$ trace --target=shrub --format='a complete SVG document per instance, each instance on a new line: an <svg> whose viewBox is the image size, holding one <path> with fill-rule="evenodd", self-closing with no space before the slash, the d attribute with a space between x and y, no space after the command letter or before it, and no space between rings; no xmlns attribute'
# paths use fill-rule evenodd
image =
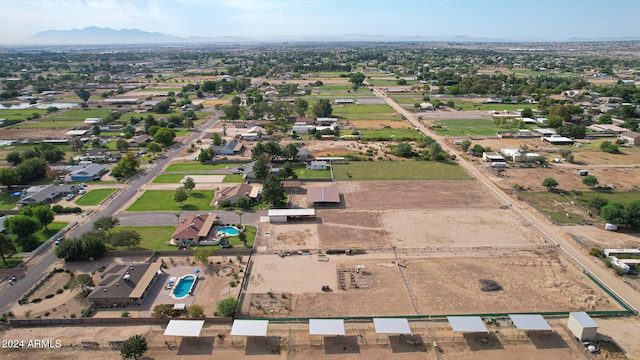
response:
<svg viewBox="0 0 640 360"><path fill-rule="evenodd" d="M39 303L43 300L40 298L35 298L31 300L31 303Z"/></svg>
<svg viewBox="0 0 640 360"><path fill-rule="evenodd" d="M605 266L609 268L613 266L612 265L610 257L606 257L608 258L605 258L604 262Z"/></svg>
<svg viewBox="0 0 640 360"><path fill-rule="evenodd" d="M47 317L50 315L50 311L49 313L48 311L43 314L46 318Z"/></svg>
<svg viewBox="0 0 640 360"><path fill-rule="evenodd" d="M602 252L601 251L600 249L594 247L590 249L589 254L592 256L596 256L596 257L600 256Z"/></svg>
<svg viewBox="0 0 640 360"><path fill-rule="evenodd" d="M618 266L614 266L613 269L616 275L621 276L624 274L623 270L622 268Z"/></svg>
<svg viewBox="0 0 640 360"><path fill-rule="evenodd" d="M44 297L47 299L51 299L50 298L54 297L54 294L48 294Z"/></svg>
<svg viewBox="0 0 640 360"><path fill-rule="evenodd" d="M71 318L76 318L76 315L75 314L71 314L70 317Z"/></svg>
<svg viewBox="0 0 640 360"><path fill-rule="evenodd" d="M129 312L125 310L126 311L122 311L121 313L121 317L124 318L128 317L130 313L131 312Z"/></svg>

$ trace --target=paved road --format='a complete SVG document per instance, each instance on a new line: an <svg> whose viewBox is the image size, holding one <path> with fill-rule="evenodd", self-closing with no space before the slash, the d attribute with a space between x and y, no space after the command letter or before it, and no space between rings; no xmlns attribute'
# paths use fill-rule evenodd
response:
<svg viewBox="0 0 640 360"><path fill-rule="evenodd" d="M513 201L503 190L496 185L472 163L464 159L463 155L457 148L453 147L441 136L431 131L417 120L413 114L399 105L378 88L374 88L374 93L407 119L414 126L420 128L423 133L435 139L445 148L456 155L459 162L469 173L483 183L498 199L511 206L512 211L520 216L537 230L549 241L555 245L581 268L587 271L602 283L638 313L640 306L640 298L637 291L621 281L612 271L593 261L593 257L589 256L583 249L576 247L575 242L561 227L556 226L540 215L538 211L527 204Z"/></svg>
<svg viewBox="0 0 640 360"><path fill-rule="evenodd" d="M165 152L165 157L156 161L156 166L138 174L131 179L128 186L100 212L82 221L78 227L68 234L76 237L92 229L93 223L98 216L111 216L130 199L135 196L138 190L145 184L150 181L176 156L201 135L201 131L193 131L184 141L174 145ZM19 279L13 286L6 287L0 293L0 312L5 312L9 310L22 295L41 279L49 267L58 260L54 253L54 247L50 246L45 252L29 262L29 267L24 277ZM211 119L198 128L203 129L212 127L219 120L220 112ZM151 224L155 224L152 220ZM149 225L148 221L145 225Z"/></svg>
<svg viewBox="0 0 640 360"><path fill-rule="evenodd" d="M177 222L176 215L175 217L176 212L128 212L126 213L121 213L115 216L120 220L120 226L148 226L149 224L158 225L175 226ZM244 210L242 217L242 224L253 225L258 224L260 216L266 216L267 212L266 210L253 211L254 210ZM222 223L239 223L240 218L235 211L218 211L216 213ZM188 214L204 213L205 212L188 211L180 212L181 216Z"/></svg>

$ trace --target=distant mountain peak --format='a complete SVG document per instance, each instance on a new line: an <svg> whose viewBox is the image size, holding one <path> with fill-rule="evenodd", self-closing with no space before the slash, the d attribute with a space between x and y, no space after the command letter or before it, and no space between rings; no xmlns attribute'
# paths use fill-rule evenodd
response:
<svg viewBox="0 0 640 360"><path fill-rule="evenodd" d="M184 38L157 32L149 32L134 28L130 29L122 29L118 30L107 27L103 28L95 26L90 26L83 29L57 30L51 30L40 32L25 40L30 44L49 45L119 45L142 44L159 44L186 43L245 42L256 41L250 38L229 36L223 37L196 37Z"/></svg>

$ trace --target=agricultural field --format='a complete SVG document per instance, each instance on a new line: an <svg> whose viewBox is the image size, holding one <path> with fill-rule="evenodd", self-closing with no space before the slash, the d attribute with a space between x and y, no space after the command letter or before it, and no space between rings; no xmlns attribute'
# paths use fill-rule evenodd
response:
<svg viewBox="0 0 640 360"><path fill-rule="evenodd" d="M331 169L321 170L312 170L306 169L306 164L297 164L292 167L299 180L300 179L318 179L322 178L327 179L331 179Z"/></svg>
<svg viewBox="0 0 640 360"><path fill-rule="evenodd" d="M41 116L47 114L47 110L41 109L22 109L18 110L6 109L0 109L0 118L11 120L16 120L23 121L33 116L33 114L37 114Z"/></svg>
<svg viewBox="0 0 640 360"><path fill-rule="evenodd" d="M360 180L465 180L470 179L469 175L457 164L453 162L415 161L408 160L406 161L372 161L352 162L345 164L334 164L333 167L334 176L337 181Z"/></svg>
<svg viewBox="0 0 640 360"><path fill-rule="evenodd" d="M398 114L389 106L385 104L383 105L366 105L343 105L333 106L333 116L336 116L344 120L401 120L402 116Z"/></svg>
<svg viewBox="0 0 640 360"><path fill-rule="evenodd" d="M69 129L73 127L80 127L84 125L84 120L87 118L106 118L112 110L108 109L70 109L72 110L61 111L50 115L45 118L37 119L36 121L25 124L18 125L16 128L21 129Z"/></svg>
<svg viewBox="0 0 640 360"><path fill-rule="evenodd" d="M212 208L210 204L213 198L213 191L208 191L194 190L182 206L174 201L175 190L146 190L127 211L194 211L211 210Z"/></svg>

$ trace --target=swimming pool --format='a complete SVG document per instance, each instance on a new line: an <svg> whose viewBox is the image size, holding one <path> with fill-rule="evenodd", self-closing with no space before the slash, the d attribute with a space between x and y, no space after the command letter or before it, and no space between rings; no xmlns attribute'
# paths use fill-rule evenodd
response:
<svg viewBox="0 0 640 360"><path fill-rule="evenodd" d="M224 233L228 236L235 236L239 234L239 230L236 227L232 226L223 226L218 228L218 233Z"/></svg>
<svg viewBox="0 0 640 360"><path fill-rule="evenodd" d="M193 275L187 275L182 277L178 280L177 284L174 288L172 294L174 298L179 299L183 298L190 294L197 278Z"/></svg>

